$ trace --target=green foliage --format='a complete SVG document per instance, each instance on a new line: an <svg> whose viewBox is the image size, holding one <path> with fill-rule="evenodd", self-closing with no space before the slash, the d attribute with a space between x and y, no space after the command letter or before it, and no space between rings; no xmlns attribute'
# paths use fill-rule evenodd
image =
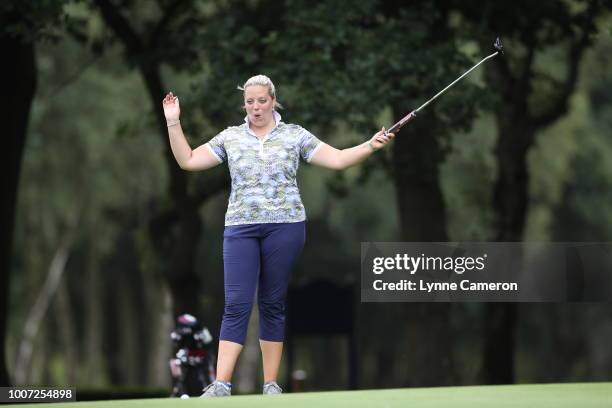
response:
<svg viewBox="0 0 612 408"><path fill-rule="evenodd" d="M449 224L448 227L450 239L454 241L487 241L492 234L493 213L492 208L492 191L496 176L493 153L495 141L495 135L493 119L490 115L484 115L478 119L470 132L454 134L451 140L450 152L440 169L441 174L440 181L444 194Z"/></svg>
<svg viewBox="0 0 612 408"><path fill-rule="evenodd" d="M376 118L388 105L405 106L406 111L447 84L469 66L467 58L456 51L455 44L447 42L431 47L422 47L428 42L429 28L438 16L435 8L424 4L387 13L385 2L367 0L346 8L342 1L325 1L314 4L304 1L290 1L270 6L269 2L230 2L210 21L204 38L209 58L203 89L204 101L210 94L217 97L215 104L206 104L207 115L222 120L241 102L234 89L249 77L258 73L266 73L276 82L280 100L288 109L289 119L317 131L326 132L340 119L361 131L371 131ZM467 127L474 112L469 100L476 100L473 86L466 83L463 94L455 94L440 105L442 129L452 124Z"/></svg>
<svg viewBox="0 0 612 408"><path fill-rule="evenodd" d="M608 36L601 36L591 52L586 56L583 68L586 73L580 82L577 95L573 99L571 113L542 135L542 142L532 156L531 166L534 177L531 190L533 198L530 234L535 239L549 238L567 241L607 241L612 234L612 212L608 204L612 169L609 164L612 151L609 138L609 130L612 125L612 102L610 69L612 62L610 55L612 41Z"/></svg>
<svg viewBox="0 0 612 408"><path fill-rule="evenodd" d="M65 7L72 3L76 3L82 0L45 0L31 1L7 0L0 3L0 14L3 22L0 28L0 35L4 35L12 37L16 37L26 42L33 42L41 40L57 39L61 32L62 25L67 23L68 18L64 11Z"/></svg>

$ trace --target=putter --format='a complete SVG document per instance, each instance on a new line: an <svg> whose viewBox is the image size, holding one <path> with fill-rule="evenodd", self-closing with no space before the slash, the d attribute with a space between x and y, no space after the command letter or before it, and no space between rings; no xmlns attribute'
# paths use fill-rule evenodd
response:
<svg viewBox="0 0 612 408"><path fill-rule="evenodd" d="M472 71L484 62L498 55L499 54L504 54L502 42L498 36L493 45L496 51L484 58L479 62L434 96L419 107L408 114L386 131L385 134L389 133L393 133L398 131L408 122L416 117L418 112L424 108L454 85Z"/></svg>

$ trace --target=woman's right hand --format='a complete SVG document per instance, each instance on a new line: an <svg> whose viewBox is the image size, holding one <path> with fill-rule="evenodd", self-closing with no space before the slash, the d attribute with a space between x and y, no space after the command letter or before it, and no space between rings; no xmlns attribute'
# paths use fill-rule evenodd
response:
<svg viewBox="0 0 612 408"><path fill-rule="evenodd" d="M166 96L163 101L163 108L165 117L167 121L174 120L178 120L180 116L180 107L178 98L170 91Z"/></svg>

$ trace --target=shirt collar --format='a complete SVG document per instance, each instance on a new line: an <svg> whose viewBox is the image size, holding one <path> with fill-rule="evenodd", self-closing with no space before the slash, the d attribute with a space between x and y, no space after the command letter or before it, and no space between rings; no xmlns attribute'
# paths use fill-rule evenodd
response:
<svg viewBox="0 0 612 408"><path fill-rule="evenodd" d="M282 118L280 114L275 110L273 110L273 118L275 122L275 128L281 122ZM254 136L256 136L254 132L251 130L250 125L248 118L248 114L246 117L245 115L244 121L245 121L248 133Z"/></svg>

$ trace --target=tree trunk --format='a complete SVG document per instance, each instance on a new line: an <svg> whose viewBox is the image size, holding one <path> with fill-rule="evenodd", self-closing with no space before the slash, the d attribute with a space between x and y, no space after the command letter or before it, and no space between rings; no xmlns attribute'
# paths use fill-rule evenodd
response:
<svg viewBox="0 0 612 408"><path fill-rule="evenodd" d="M499 139L496 147L497 179L494 190L495 234L495 240L501 242L520 242L522 238L527 216L529 179L527 164L527 154L533 143L534 137L534 132L520 115L509 111L503 111L498 117L498 131Z"/></svg>
<svg viewBox="0 0 612 408"><path fill-rule="evenodd" d="M522 94L517 90L508 90L507 94L514 92L513 99L516 103L503 110L497 115L498 133L499 137L495 152L498 171L497 179L494 190L495 240L501 242L521 242L527 217L529 180L527 154L533 143L536 134L527 116L527 87L517 87L526 91ZM514 358L515 354L518 317L518 306L514 303L488 303L485 308L484 337L484 356L483 360L484 382L488 384L510 384L515 382Z"/></svg>
<svg viewBox="0 0 612 408"><path fill-rule="evenodd" d="M66 370L66 383L71 385L76 384L79 378L79 373L82 368L79 350L79 337L74 323L76 319L71 305L69 287L66 278L59 285L56 298L55 308L57 315L58 324L60 331L61 345L63 358Z"/></svg>
<svg viewBox="0 0 612 408"><path fill-rule="evenodd" d="M175 321L173 316L171 296L164 282L156 282L148 289L153 291L156 299L150 299L148 303L153 311L154 325L151 331L153 336L150 355L157 357L153 358L147 358L148 362L147 366L150 373L150 381L148 385L158 387L167 387L171 382L171 377L169 367L169 361L172 355L172 348L171 344L168 340L169 334L174 328Z"/></svg>
<svg viewBox="0 0 612 408"><path fill-rule="evenodd" d="M97 249L95 245L90 245L87 260L87 264L85 274L85 281L83 290L86 294L85 305L85 312L84 347L84 359L85 373L83 377L84 382L93 387L98 387L105 383L106 378L104 368L104 360L101 352L103 341L102 321L104 313L103 297L101 294L105 287L101 278L100 263L100 257Z"/></svg>
<svg viewBox="0 0 612 408"><path fill-rule="evenodd" d="M446 219L445 204L439 182L439 166L443 158L438 141L430 132L432 116L432 112L426 112L405 126L395 140L393 154L393 163L401 229L401 239L405 241L427 242L436 241L447 241ZM395 117L401 117L401 109L394 109Z"/></svg>
<svg viewBox="0 0 612 408"><path fill-rule="evenodd" d="M28 315L25 323L23 337L20 342L15 362L15 380L17 384L27 384L28 373L33 353L35 349L34 344L50 304L55 295L60 284L65 271L66 264L70 255L74 239L74 231L70 228L61 239L59 246L56 250L50 264L46 279L37 298ZM76 215L73 228L77 228L79 215Z"/></svg>
<svg viewBox="0 0 612 408"><path fill-rule="evenodd" d="M444 157L438 141L432 132L433 110L424 113L406 126L395 140L393 163L401 229L401 240L408 242L448 242L447 220L444 200L439 182L439 166ZM453 351L449 321L450 317L450 303L410 303L396 309L404 322L407 320L410 332L406 334L412 344L428 344L427 349L432 353L407 353L407 360L400 363L404 367L399 367L394 370L400 377L409 378L404 384L414 386L436 386L453 384L456 380ZM394 117L400 117L396 108Z"/></svg>
<svg viewBox="0 0 612 408"><path fill-rule="evenodd" d="M484 359L483 366L485 378L484 381L488 384L512 384L515 380L514 358L516 345L516 330L518 319L518 308L516 303L488 303L485 312L485 318Z"/></svg>
<svg viewBox="0 0 612 408"><path fill-rule="evenodd" d="M37 84L35 55L33 44L26 44L12 38L2 37L0 41L0 47L6 56L10 56L3 64L4 93L11 98L1 98L0 107L6 140L0 152L0 176L1 180L0 191L0 223L2 230L0 237L0 386L7 386L11 384L7 369L5 352L8 315L8 305L14 224L16 209L16 202L21 164L26 137L30 110Z"/></svg>
<svg viewBox="0 0 612 408"><path fill-rule="evenodd" d="M200 292L201 281L199 275L195 273L194 263L198 241L201 235L202 223L198 211L198 205L193 198L189 196L187 189L187 175L176 163L168 143L166 122L161 103L164 93L158 66L149 64L141 67L141 73L153 105L157 124L166 146L165 158L170 176L169 188L176 217L157 218L166 222L156 224L156 228L151 229L153 242L158 243L157 249L161 250L160 257L168 260L163 269L172 295L174 316L184 313L199 315L198 299Z"/></svg>

